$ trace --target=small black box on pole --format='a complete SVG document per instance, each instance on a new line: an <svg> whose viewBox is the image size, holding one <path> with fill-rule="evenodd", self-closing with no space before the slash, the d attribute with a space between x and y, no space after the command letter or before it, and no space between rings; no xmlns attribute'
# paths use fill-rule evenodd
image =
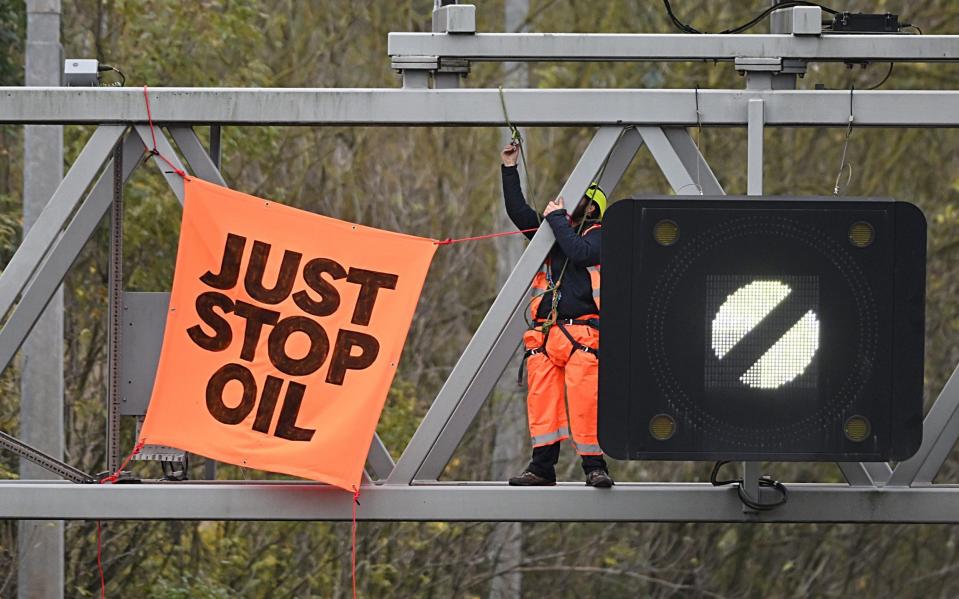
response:
<svg viewBox="0 0 959 599"><path fill-rule="evenodd" d="M903 460L917 451L922 435L926 220L913 204L882 199L786 198L660 198L622 200L611 207L604 220L602 267L602 327L600 351L599 436L603 451L618 459L853 461Z"/></svg>

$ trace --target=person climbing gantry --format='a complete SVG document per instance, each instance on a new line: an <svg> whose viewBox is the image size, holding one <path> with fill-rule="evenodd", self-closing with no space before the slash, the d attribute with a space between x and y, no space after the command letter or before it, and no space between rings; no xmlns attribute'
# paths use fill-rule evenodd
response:
<svg viewBox="0 0 959 599"><path fill-rule="evenodd" d="M533 297L529 306L530 329L523 335L528 386L527 408L532 447L532 457L525 471L509 480L511 486L550 486L556 483L555 469L560 453L561 442L572 435L573 446L581 458L587 486L607 488L613 485L597 436L598 365L600 289L601 220L608 199L595 182L589 188L570 216L563 207L562 197L550 202L543 212L557 241L532 284ZM507 145L501 152L503 190L507 215L520 230L535 229L539 224L539 216L527 203L522 191L517 165L519 146L515 142ZM531 239L535 233L527 231L526 236Z"/></svg>

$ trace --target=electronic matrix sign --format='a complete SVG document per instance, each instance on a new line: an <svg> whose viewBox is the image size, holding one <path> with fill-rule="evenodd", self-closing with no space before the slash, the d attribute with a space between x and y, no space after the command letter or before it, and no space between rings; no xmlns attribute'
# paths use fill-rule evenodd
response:
<svg viewBox="0 0 959 599"><path fill-rule="evenodd" d="M623 200L609 208L603 228L599 435L603 451L619 459L870 461L907 458L919 448L922 425L926 220L911 203L866 199L680 199L675 197Z"/></svg>

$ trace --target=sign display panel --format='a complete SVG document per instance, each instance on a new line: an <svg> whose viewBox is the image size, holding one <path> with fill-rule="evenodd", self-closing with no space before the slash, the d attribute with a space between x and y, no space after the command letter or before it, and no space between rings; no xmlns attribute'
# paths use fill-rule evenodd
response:
<svg viewBox="0 0 959 599"><path fill-rule="evenodd" d="M620 201L610 208L604 221L599 426L600 443L606 453L619 459L864 461L902 459L914 453L921 442L924 324L926 222L921 212L911 204L886 200L725 198L654 198Z"/></svg>

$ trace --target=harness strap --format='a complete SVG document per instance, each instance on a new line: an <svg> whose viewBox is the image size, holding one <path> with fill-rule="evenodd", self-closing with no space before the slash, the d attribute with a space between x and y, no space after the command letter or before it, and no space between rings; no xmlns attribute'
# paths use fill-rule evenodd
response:
<svg viewBox="0 0 959 599"><path fill-rule="evenodd" d="M582 325L589 326L595 329L599 330L600 326L600 320L597 318L592 318L588 319L560 319L552 324ZM538 320L533 322L533 329L539 328L542 324L546 322L545 320Z"/></svg>
<svg viewBox="0 0 959 599"><path fill-rule="evenodd" d="M573 346L570 356L578 350L594 355L598 358L598 351L590 347L580 343L573 338L564 325L584 325L599 330L599 318L594 319L569 319L559 320L554 323L567 338ZM525 372L525 365L528 358L534 355L542 353L546 354L546 345L548 338L549 330L543 336L543 343L538 347L525 350L518 369L517 384L522 388ZM533 322L532 330L536 330L538 325L545 321Z"/></svg>
<svg viewBox="0 0 959 599"><path fill-rule="evenodd" d="M525 350L524 354L519 366L518 371L517 383L519 387L523 387L526 360L530 357L537 354L545 353L545 347L548 333L544 335L543 342L540 347Z"/></svg>
<svg viewBox="0 0 959 599"><path fill-rule="evenodd" d="M582 344L575 340L562 323L556 323L561 332L565 335L572 345L573 347L570 353L571 357L577 350L586 352L598 357L598 352L594 349Z"/></svg>

